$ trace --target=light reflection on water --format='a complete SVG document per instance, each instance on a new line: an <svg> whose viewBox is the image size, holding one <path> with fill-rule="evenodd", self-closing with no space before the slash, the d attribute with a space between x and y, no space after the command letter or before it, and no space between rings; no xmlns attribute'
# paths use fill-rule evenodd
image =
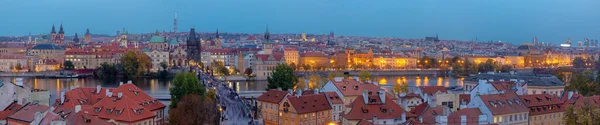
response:
<svg viewBox="0 0 600 125"><path fill-rule="evenodd" d="M30 86L36 89L41 89L48 90L51 95L51 100L54 100L60 92L67 90L74 86L85 87L95 87L98 85L105 87L114 88L118 86L120 80L110 79L103 80L94 78L59 79L41 78L24 78L25 85ZM378 82L384 86L391 86L395 84L404 82L405 83L412 87L417 86L438 85L443 86L463 86L463 78L442 77L432 76L375 76L373 81ZM168 95L171 85L170 80L146 79L138 79L132 82L141 89L151 95ZM230 81L227 85L231 87L235 87L235 91L265 91L267 87L267 81ZM15 78L7 77L2 77L3 80L15 81ZM306 82L305 78L300 78L300 82Z"/></svg>

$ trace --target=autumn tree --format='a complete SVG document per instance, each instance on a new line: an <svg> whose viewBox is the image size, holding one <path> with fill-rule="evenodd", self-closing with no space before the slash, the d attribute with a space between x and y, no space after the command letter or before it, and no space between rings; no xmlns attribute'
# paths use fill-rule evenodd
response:
<svg viewBox="0 0 600 125"><path fill-rule="evenodd" d="M205 89L203 84L200 84L198 79L194 73L188 72L177 73L176 75L172 81L173 86L169 89L172 101L170 106L171 108L175 108L179 105L176 104L185 96L191 94L196 94L202 96L204 96L206 90Z"/></svg>
<svg viewBox="0 0 600 125"><path fill-rule="evenodd" d="M138 77L145 74L150 69L151 65L151 63L149 57L145 54L130 50L125 53L121 60L121 62L123 65L123 70L125 74L126 77L129 78Z"/></svg>
<svg viewBox="0 0 600 125"><path fill-rule="evenodd" d="M281 88L282 90L286 90L291 89L298 83L298 79L295 75L294 73L294 69L286 64L278 64L274 70L273 69L272 75L268 76L267 80L268 82L268 89L274 89Z"/></svg>
<svg viewBox="0 0 600 125"><path fill-rule="evenodd" d="M214 99L207 98L203 96L196 94L191 94L183 97L177 104L177 108L169 110L169 120L170 124L181 125L194 125L213 124L215 125L220 124L220 112L216 102Z"/></svg>
<svg viewBox="0 0 600 125"><path fill-rule="evenodd" d="M600 124L600 110L597 105L593 100L588 97L584 97L580 103L581 104L575 105L568 105L566 110L564 113L563 121L568 125L596 125Z"/></svg>
<svg viewBox="0 0 600 125"><path fill-rule="evenodd" d="M404 92L408 92L408 84L405 82L399 82L401 83L397 83L391 88L391 92L395 95L397 95Z"/></svg>
<svg viewBox="0 0 600 125"><path fill-rule="evenodd" d="M327 81L327 79L323 78L317 74L313 73L311 73L309 77L309 84L308 88L315 89L315 88L319 89L323 87Z"/></svg>
<svg viewBox="0 0 600 125"><path fill-rule="evenodd" d="M359 74L359 80L362 82L373 80L373 77L370 72L365 71L361 71Z"/></svg>

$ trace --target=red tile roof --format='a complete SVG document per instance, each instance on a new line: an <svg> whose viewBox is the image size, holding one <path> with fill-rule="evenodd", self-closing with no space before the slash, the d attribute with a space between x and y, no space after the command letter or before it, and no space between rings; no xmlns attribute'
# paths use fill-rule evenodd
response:
<svg viewBox="0 0 600 125"><path fill-rule="evenodd" d="M324 92L324 93L331 102L333 104L343 104L343 101L336 92Z"/></svg>
<svg viewBox="0 0 600 125"><path fill-rule="evenodd" d="M377 86L378 85L367 83L359 83L361 82L354 80L356 79L342 79L341 81L337 82L336 81L332 79L333 84L339 89L343 96L358 96L362 95L364 89L372 92L375 92L379 90L381 88Z"/></svg>
<svg viewBox="0 0 600 125"><path fill-rule="evenodd" d="M45 105L33 104L27 104L19 110L13 114L8 116L7 119L13 119L19 121L23 121L29 123L33 122L35 113L38 112L44 113L45 112L49 109L49 107Z"/></svg>
<svg viewBox="0 0 600 125"><path fill-rule="evenodd" d="M326 55L322 52L305 52L307 53L303 53L302 56L303 57L327 57L327 55Z"/></svg>
<svg viewBox="0 0 600 125"><path fill-rule="evenodd" d="M254 36L250 36L245 40L252 41L257 40Z"/></svg>
<svg viewBox="0 0 600 125"><path fill-rule="evenodd" d="M459 94L459 99L461 102L458 103L462 103L462 100L463 102L464 100L467 105L471 100L470 94Z"/></svg>
<svg viewBox="0 0 600 125"><path fill-rule="evenodd" d="M410 113L415 114L413 115L419 116L426 111L427 108L429 108L429 105L426 103L422 103L418 105L416 107L410 111Z"/></svg>
<svg viewBox="0 0 600 125"><path fill-rule="evenodd" d="M349 120L360 120L364 119L371 120L373 119L373 116L375 116L379 119L395 119L400 118L402 113L405 113L406 117L414 117L414 114L407 112L399 105L392 100L392 98L386 98L390 95L388 94L387 94L385 99L385 103L381 103L377 94L373 94L373 96L370 96L369 99L377 99L378 101L374 103L369 102L368 104L365 104L363 97L357 97L350 105L351 108L350 111L342 116L343 117Z"/></svg>
<svg viewBox="0 0 600 125"><path fill-rule="evenodd" d="M1 111L0 112L0 120L6 120L6 118L10 115L11 115L21 108L23 106L19 104L18 104L15 102L11 103L11 104Z"/></svg>
<svg viewBox="0 0 600 125"><path fill-rule="evenodd" d="M479 125L479 115L482 115L482 112L477 108L464 108L452 113L448 116L448 124L460 124L461 122L461 116L466 116L466 120L467 125Z"/></svg>
<svg viewBox="0 0 600 125"><path fill-rule="evenodd" d="M160 102L156 99L149 95L133 84L124 84L122 85L121 85L113 91L113 95L114 94L121 92L123 93L123 96L126 96L137 102L137 103L150 111L161 110L163 109L167 106Z"/></svg>
<svg viewBox="0 0 600 125"><path fill-rule="evenodd" d="M479 96L485 105L491 112L494 115L511 114L516 113L527 112L529 111L527 107L526 106L514 92L508 92L504 94L499 94L481 95Z"/></svg>
<svg viewBox="0 0 600 125"><path fill-rule="evenodd" d="M499 91L503 91L508 92L513 90L510 90L516 86L516 83L511 81L502 81L504 82L499 81L495 81L491 83L493 86L494 87Z"/></svg>
<svg viewBox="0 0 600 125"><path fill-rule="evenodd" d="M411 92L412 93L409 93L404 97L408 100L415 98L423 100L422 99L420 96L421 95L416 94Z"/></svg>
<svg viewBox="0 0 600 125"><path fill-rule="evenodd" d="M375 125L373 123L367 120L364 119L360 121L356 124L359 125Z"/></svg>
<svg viewBox="0 0 600 125"><path fill-rule="evenodd" d="M280 101L290 93L287 92L274 89L272 89L264 93L258 97L257 98L258 101L262 101L272 103L278 104Z"/></svg>
<svg viewBox="0 0 600 125"><path fill-rule="evenodd" d="M435 116L444 114L443 113L444 107L442 106L439 106L435 107L430 107L426 108L426 110L420 115L423 120L423 123L431 124L435 124Z"/></svg>
<svg viewBox="0 0 600 125"><path fill-rule="evenodd" d="M105 120L112 119L121 122L133 122L151 119L157 115L138 104L138 102L127 96L123 96L119 99L115 92L115 96L109 97L104 98L99 102L92 106L92 108L88 108L87 112L94 116Z"/></svg>
<svg viewBox="0 0 600 125"><path fill-rule="evenodd" d="M545 114L550 113L561 112L565 111L566 108L561 100L555 96L548 94L534 94L532 95L523 95L519 96L527 107L530 109L530 115L534 115ZM552 109L549 108L552 107Z"/></svg>
<svg viewBox="0 0 600 125"><path fill-rule="evenodd" d="M68 117L64 118L68 125L114 125L114 123L111 123L105 120L100 119L82 111L83 112L74 113L66 116Z"/></svg>
<svg viewBox="0 0 600 125"><path fill-rule="evenodd" d="M51 122L55 120L59 120L62 118L59 115L53 112L47 112L45 116L42 119L39 124L40 125L50 125Z"/></svg>
<svg viewBox="0 0 600 125"><path fill-rule="evenodd" d="M25 59L25 56L22 54L1 54L0 57L0 59Z"/></svg>
<svg viewBox="0 0 600 125"><path fill-rule="evenodd" d="M421 92L428 94L433 95L439 91L443 93L447 93L447 91L445 87L443 86L420 86L422 87L418 87L423 91Z"/></svg>
<svg viewBox="0 0 600 125"><path fill-rule="evenodd" d="M287 98L298 114L301 114L315 112L333 109L327 100L327 97L323 94L310 94L312 95L292 96L288 96Z"/></svg>

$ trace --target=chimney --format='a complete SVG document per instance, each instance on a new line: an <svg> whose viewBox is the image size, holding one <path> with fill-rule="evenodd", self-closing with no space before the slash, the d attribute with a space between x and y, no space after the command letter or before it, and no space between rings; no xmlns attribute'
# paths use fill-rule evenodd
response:
<svg viewBox="0 0 600 125"><path fill-rule="evenodd" d="M356 77L353 78L357 81L360 81L359 77L354 76Z"/></svg>
<svg viewBox="0 0 600 125"><path fill-rule="evenodd" d="M460 123L466 123L467 122L467 118L466 115L461 115L460 120L461 120Z"/></svg>
<svg viewBox="0 0 600 125"><path fill-rule="evenodd" d="M488 82L493 82L495 80L492 79L488 79Z"/></svg>
<svg viewBox="0 0 600 125"><path fill-rule="evenodd" d="M99 94L101 90L101 85L97 85L96 90L96 94Z"/></svg>
<svg viewBox="0 0 600 125"><path fill-rule="evenodd" d="M374 123L372 124L377 124L377 117L374 113L372 121Z"/></svg>
<svg viewBox="0 0 600 125"><path fill-rule="evenodd" d="M302 93L302 90L300 89L296 89L296 96L298 99L300 95L301 97Z"/></svg>
<svg viewBox="0 0 600 125"><path fill-rule="evenodd" d="M65 93L63 90L61 93L60 91L61 100L60 98L61 103L59 104L64 104L65 98Z"/></svg>
<svg viewBox="0 0 600 125"><path fill-rule="evenodd" d="M132 84L132 81L130 80L126 83L128 84Z"/></svg>
<svg viewBox="0 0 600 125"><path fill-rule="evenodd" d="M118 97L116 98L121 99L122 98L123 94L124 93L120 92L118 93Z"/></svg>
<svg viewBox="0 0 600 125"><path fill-rule="evenodd" d="M408 108L408 106L406 98L406 93L402 92L404 93L400 93L399 96L401 100L401 102L400 102L403 109L407 110Z"/></svg>
<svg viewBox="0 0 600 125"><path fill-rule="evenodd" d="M418 118L419 122L423 123L421 122L423 122L422 116L419 116Z"/></svg>
<svg viewBox="0 0 600 125"><path fill-rule="evenodd" d="M75 108L75 113L79 113L77 112L81 111L81 105L76 105Z"/></svg>
<svg viewBox="0 0 600 125"><path fill-rule="evenodd" d="M385 104L386 102L386 94L384 90L382 89L381 88L378 92L380 98L382 103Z"/></svg>
<svg viewBox="0 0 600 125"><path fill-rule="evenodd" d="M293 89L288 89L289 94L292 95L293 95Z"/></svg>
<svg viewBox="0 0 600 125"><path fill-rule="evenodd" d="M121 82L120 81L119 86L123 85L123 82Z"/></svg>
<svg viewBox="0 0 600 125"><path fill-rule="evenodd" d="M337 82L341 82L343 79L343 77L334 77L334 81Z"/></svg>
<svg viewBox="0 0 600 125"><path fill-rule="evenodd" d="M401 122L406 122L406 112L402 112L401 117Z"/></svg>
<svg viewBox="0 0 600 125"><path fill-rule="evenodd" d="M570 100L572 97L574 93L573 91L568 91L568 96L567 100Z"/></svg>
<svg viewBox="0 0 600 125"><path fill-rule="evenodd" d="M278 87L277 90L282 91L282 88L280 87Z"/></svg>
<svg viewBox="0 0 600 125"><path fill-rule="evenodd" d="M315 88L314 91L313 95L314 94L318 94L319 93L319 89Z"/></svg>
<svg viewBox="0 0 600 125"><path fill-rule="evenodd" d="M106 89L106 93L107 97L110 97L108 98L112 97L113 94L111 94L113 93L108 90L110 89Z"/></svg>
<svg viewBox="0 0 600 125"><path fill-rule="evenodd" d="M365 104L368 104L368 90L363 90L363 95L362 93L363 99Z"/></svg>

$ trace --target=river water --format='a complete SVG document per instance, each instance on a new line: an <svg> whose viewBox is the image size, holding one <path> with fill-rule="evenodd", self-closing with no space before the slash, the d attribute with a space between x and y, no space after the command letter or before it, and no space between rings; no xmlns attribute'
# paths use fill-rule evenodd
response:
<svg viewBox="0 0 600 125"><path fill-rule="evenodd" d="M24 85L37 89L48 90L51 96L51 100L56 99L61 91L65 91L77 86L82 87L95 87L98 85L105 87L116 88L119 84L119 79L109 79L87 78L56 79L51 78L23 78ZM409 87L422 86L463 86L462 78L443 77L431 76L375 76L374 81L379 83L383 86L391 86L394 84L403 82L408 83ZM171 85L171 79L164 80L152 79L138 79L133 81L134 84L147 93L151 95L158 95L162 96L169 95L169 89ZM267 86L267 81L231 81L228 85L237 89L235 91L264 91ZM5 82L14 82L17 77L0 77ZM304 81L302 77L300 81ZM168 101L163 103L168 104Z"/></svg>

